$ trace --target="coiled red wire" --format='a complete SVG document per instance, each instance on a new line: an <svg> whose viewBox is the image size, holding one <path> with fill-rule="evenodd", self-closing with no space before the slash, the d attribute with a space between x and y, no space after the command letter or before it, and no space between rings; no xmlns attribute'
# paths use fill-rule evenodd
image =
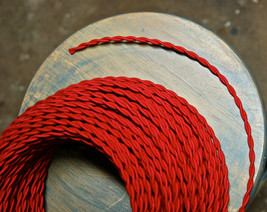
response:
<svg viewBox="0 0 267 212"><path fill-rule="evenodd" d="M227 211L229 199L229 188L228 173L225 159L218 140L203 116L183 98L162 86L135 78L117 77L109 77L88 80L61 90L44 100L37 102L34 106L30 107L21 115L5 130L0 138L0 211L44 211L44 199L43 195L48 167L53 155L64 141L81 142L96 148L107 156L115 165L125 183L130 199L133 211ZM131 42L144 43L164 47L186 55L208 68L215 74L228 89L240 111L248 137L250 163L249 176L246 193L239 211L244 211L249 199L253 183L255 154L253 148L253 140L246 113L233 88L219 71L204 59L181 47L154 39L116 36L92 40L69 50L71 54L86 47L109 42Z"/></svg>

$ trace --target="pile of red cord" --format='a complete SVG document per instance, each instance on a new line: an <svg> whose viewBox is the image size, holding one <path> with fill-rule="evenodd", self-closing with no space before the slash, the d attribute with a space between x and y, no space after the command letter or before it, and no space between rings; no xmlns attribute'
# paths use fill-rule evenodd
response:
<svg viewBox="0 0 267 212"><path fill-rule="evenodd" d="M229 188L228 173L223 152L220 148L220 144L213 131L204 118L186 100L162 86L135 78L117 77L108 77L84 81L61 90L55 94L29 108L12 123L3 133L0 139L0 211L44 211L44 196L45 180L49 164L54 154L64 141L81 142L96 148L108 157L118 169L130 196L131 206L134 211L227 211L229 199ZM93 40L70 50L71 53L84 48L101 43L114 42L129 42L146 43L165 47L187 55L210 69L228 89L235 101L240 111L248 137L248 143L250 150L250 165L248 186L240 211L244 211L253 185L254 165L254 153L250 127L243 107L233 88L214 66L210 65L207 61L181 47L168 43L145 38L125 37L116 37Z"/></svg>

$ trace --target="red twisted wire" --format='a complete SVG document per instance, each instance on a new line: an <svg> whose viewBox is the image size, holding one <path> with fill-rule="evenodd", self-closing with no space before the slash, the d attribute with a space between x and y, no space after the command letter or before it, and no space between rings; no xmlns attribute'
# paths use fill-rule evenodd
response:
<svg viewBox="0 0 267 212"><path fill-rule="evenodd" d="M247 134L247 140L249 148L249 157L250 161L249 172L249 178L247 184L247 190L244 196L242 205L238 211L244 211L247 204L250 198L250 193L253 187L253 179L255 172L255 168L254 164L255 160L254 143L253 138L251 134L251 129L250 125L248 121L246 112L243 107L242 103L240 99L237 95L235 90L229 83L225 76L221 74L217 68L209 63L207 60L199 56L195 53L184 48L180 46L177 46L169 42L164 42L157 39L150 39L145 37L123 36L116 36L114 37L104 37L100 39L94 39L88 42L83 43L78 46L74 48L69 49L70 54L73 54L78 51L84 49L88 47L97 45L98 44L114 42L127 42L142 43L157 46L163 47L185 55L194 60L198 61L202 65L210 70L213 74L217 76L220 80L227 88L229 92L233 97L236 104L240 111L240 114L244 122L245 130Z"/></svg>
<svg viewBox="0 0 267 212"><path fill-rule="evenodd" d="M228 188L229 190L228 174L223 153L213 131L201 115L181 97L159 85L133 78L116 78L110 77L108 78L85 81L62 90L29 108L4 131L0 139L0 211L26 211L24 210L43 211L44 198L43 200L44 181L51 158L61 143L69 139L93 146L108 156L118 169L130 196L133 211L157 211L161 210L172 211L226 211L229 200ZM253 184L254 166L254 159L253 142L245 112L240 101L233 90L232 94L243 118L248 136L251 164L248 188L240 211L244 211ZM145 38L121 37L116 37L95 40L88 45L95 45L100 42L120 41L141 42ZM229 88L229 84L226 79L222 77L216 68L218 77L226 80L224 84ZM72 54L78 49L85 48L87 44L71 50ZM190 53L196 60L200 60L196 55ZM155 40L149 40L155 45Z"/></svg>

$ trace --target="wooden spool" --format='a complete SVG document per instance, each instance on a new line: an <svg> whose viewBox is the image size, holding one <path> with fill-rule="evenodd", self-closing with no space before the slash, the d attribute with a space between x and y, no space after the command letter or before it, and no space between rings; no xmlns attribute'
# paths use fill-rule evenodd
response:
<svg viewBox="0 0 267 212"><path fill-rule="evenodd" d="M36 102L71 84L97 77L116 76L136 77L153 81L162 85L188 100L190 104L194 105L205 118L213 129L221 144L229 171L230 189L230 196L229 211L236 211L241 205L248 179L249 153L247 138L239 111L227 90L210 71L185 56L161 48L135 44L111 44L96 46L79 52L74 55L69 54L68 49L89 40L106 36L126 35L141 36L168 41L192 51L205 58L221 72L226 77L236 90L247 112L255 144L255 183L252 193L252 198L263 181L266 156L265 128L264 111L259 93L247 68L237 55L228 45L212 32L191 21L175 16L157 13L131 13L105 19L90 25L77 32L61 44L46 60L38 70L28 89L21 107L20 114ZM47 211L131 211L129 197L123 184L117 172L106 158L94 150L82 145L65 145L56 155L50 167L46 184L45 198Z"/></svg>

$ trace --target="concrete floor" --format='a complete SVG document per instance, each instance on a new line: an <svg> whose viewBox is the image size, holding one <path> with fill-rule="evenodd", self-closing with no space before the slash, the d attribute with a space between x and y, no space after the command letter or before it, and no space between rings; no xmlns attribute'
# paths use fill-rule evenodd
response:
<svg viewBox="0 0 267 212"><path fill-rule="evenodd" d="M159 0L134 1L118 0L77 0L73 1L53 0L8 0L10 1L0 0L0 117L0 133L6 128L17 115L24 95L29 84L37 69L50 53L64 40L81 28L97 20L114 15L123 13L139 11L154 11L168 13L184 17L200 23L214 31L231 45L246 63L251 71L263 95L264 102L267 102L267 32L266 24L267 20L267 1L263 0L234 0L230 1L216 0L186 0L167 0L163 1ZM251 211L267 212L267 185L266 185L257 196L247 211Z"/></svg>

